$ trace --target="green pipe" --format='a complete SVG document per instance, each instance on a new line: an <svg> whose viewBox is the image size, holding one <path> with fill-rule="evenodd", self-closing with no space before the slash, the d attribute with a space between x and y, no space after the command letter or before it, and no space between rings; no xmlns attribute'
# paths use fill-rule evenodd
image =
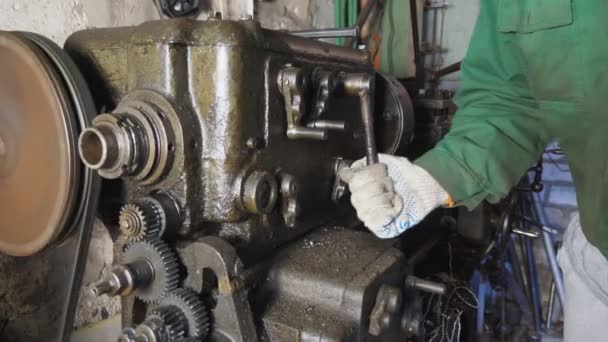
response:
<svg viewBox="0 0 608 342"><path fill-rule="evenodd" d="M345 0L335 0L334 7L335 28L336 27L343 27L345 26L345 22L344 18L345 14L346 6ZM344 38L337 38L336 40L336 44L339 45L343 45L344 42Z"/></svg>
<svg viewBox="0 0 608 342"><path fill-rule="evenodd" d="M355 25L357 18L357 7L358 0L349 0L348 7L348 24L347 26L351 27Z"/></svg>

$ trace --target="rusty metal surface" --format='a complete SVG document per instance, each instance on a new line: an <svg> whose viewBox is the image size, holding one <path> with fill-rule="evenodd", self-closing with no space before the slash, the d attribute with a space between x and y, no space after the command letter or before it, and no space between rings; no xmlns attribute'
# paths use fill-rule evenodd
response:
<svg viewBox="0 0 608 342"><path fill-rule="evenodd" d="M0 139L2 147L0 166L0 233L0 251L14 256L25 256L35 254L54 242L64 229L75 205L80 179L80 172L74 143L77 132L72 118L69 100L63 90L59 78L36 46L12 33L0 31L0 61L3 70L0 74Z"/></svg>

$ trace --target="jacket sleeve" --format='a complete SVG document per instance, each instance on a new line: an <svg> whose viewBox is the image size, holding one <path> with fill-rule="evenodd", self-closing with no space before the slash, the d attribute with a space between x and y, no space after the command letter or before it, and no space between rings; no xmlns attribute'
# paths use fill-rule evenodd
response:
<svg viewBox="0 0 608 342"><path fill-rule="evenodd" d="M461 87L454 100L458 108L450 131L434 148L414 162L424 168L445 188L456 205L464 205L471 209L485 199L491 202L496 202L503 198L539 156L550 138L539 115L538 106L529 88L524 61L515 43L515 34L497 32L497 0L482 1L482 8L461 71Z"/></svg>

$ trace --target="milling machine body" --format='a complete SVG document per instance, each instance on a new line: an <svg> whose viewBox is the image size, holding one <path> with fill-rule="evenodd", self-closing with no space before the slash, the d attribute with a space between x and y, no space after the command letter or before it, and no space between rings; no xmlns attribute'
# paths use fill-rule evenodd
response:
<svg viewBox="0 0 608 342"><path fill-rule="evenodd" d="M411 289L405 289L404 280L409 271L397 240L379 240L360 227L337 174L352 161L378 152L401 153L411 140L414 118L406 90L396 81L374 72L367 53L261 28L256 21L194 20L176 19L150 22L134 27L84 30L71 35L64 47L86 77L100 114L79 137L80 159L105 179L99 213L115 237L116 268L93 288L99 294L122 295L123 341L144 337L156 341L175 341L183 337L222 341L374 341L406 338L420 333L422 321L410 318ZM382 129L382 138L372 140L374 130Z"/></svg>
<svg viewBox="0 0 608 342"><path fill-rule="evenodd" d="M364 143L362 138L357 97L342 96L329 98L325 112L312 118L317 95L312 83L301 96L307 121L332 120L345 122L344 130L329 130L326 140L302 139L289 139L286 134L287 126L284 100L277 81L281 70L288 66L300 68L308 74L306 82L312 82L312 72L372 72L366 53L292 36L285 33L261 29L257 22L249 20L236 22L220 20L200 21L178 19L149 22L137 27L100 29L78 32L67 40L66 49L90 79L98 108L115 109L123 99L146 102L146 96L161 97L172 107L177 120L169 120L173 132L173 161L158 181L143 185L132 177L124 177L124 202L161 190L176 199L182 211L182 223L177 233L182 236L193 234L215 234L239 244L252 246L288 240L331 218L337 210L331 195L337 158L354 160L363 157ZM277 209L261 214L247 208L243 185L253 172L271 175L279 186L281 179L289 175L297 185L298 221L288 228ZM280 189L274 190L277 208L281 207Z"/></svg>

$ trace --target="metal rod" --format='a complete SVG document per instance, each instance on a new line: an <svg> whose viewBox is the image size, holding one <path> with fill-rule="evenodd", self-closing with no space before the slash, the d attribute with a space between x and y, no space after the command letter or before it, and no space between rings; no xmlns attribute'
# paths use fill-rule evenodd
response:
<svg viewBox="0 0 608 342"><path fill-rule="evenodd" d="M287 129L287 136L291 139L302 139L323 140L327 140L328 136L327 131L323 129L307 127L295 127Z"/></svg>
<svg viewBox="0 0 608 342"><path fill-rule="evenodd" d="M565 292L563 280L563 276L559 267L555 250L554 245L553 235L560 233L557 229L548 227L546 225L546 220L544 212L540 206L539 196L538 192L534 195L528 193L529 201L533 204L534 216L538 219L541 230L545 252L549 263L559 299L563 308L565 301Z"/></svg>
<svg viewBox="0 0 608 342"><path fill-rule="evenodd" d="M553 316L554 306L556 294L556 290L555 281L552 281L550 289L550 294L547 312L546 319L546 330L550 330L552 326Z"/></svg>
<svg viewBox="0 0 608 342"><path fill-rule="evenodd" d="M512 233L523 236L529 238L537 238L539 237L539 233L531 231L524 230L517 228L513 228L512 231Z"/></svg>
<svg viewBox="0 0 608 342"><path fill-rule="evenodd" d="M479 276L479 280L477 296L478 303L477 310L476 327L476 331L478 335L483 333L485 321L486 292L487 282L486 276L480 272Z"/></svg>
<svg viewBox="0 0 608 342"><path fill-rule="evenodd" d="M501 327L505 327L506 317L506 298L505 300L506 293L506 289L502 288L504 289L501 289L500 302L500 325ZM500 329L500 338L501 342L505 342L506 338L505 333L506 335L506 333L505 329Z"/></svg>
<svg viewBox="0 0 608 342"><path fill-rule="evenodd" d="M364 134L366 150L366 161L367 165L377 164L379 161L375 140L374 133L373 117L372 113L371 96L368 90L365 94L361 94L360 98L361 106L361 116L364 130Z"/></svg>
<svg viewBox="0 0 608 342"><path fill-rule="evenodd" d="M557 290L558 298L563 306L565 302L565 293L562 274L558 264L556 255L554 247L553 239L552 235L543 230L542 232L544 248L550 265L553 278Z"/></svg>
<svg viewBox="0 0 608 342"><path fill-rule="evenodd" d="M519 305L522 312L523 321L528 325L533 321L532 314L529 301L527 296L525 292L525 287L515 279L515 273L506 271L506 287L510 292L515 300Z"/></svg>
<svg viewBox="0 0 608 342"><path fill-rule="evenodd" d="M341 80L344 90L347 95L355 95L360 97L360 107L362 124L364 131L364 136L366 151L366 161L368 166L379 162L375 139L374 132L373 113L372 94L374 78L371 75L364 73L341 74Z"/></svg>
<svg viewBox="0 0 608 342"><path fill-rule="evenodd" d="M353 37L354 38L358 37L359 32L359 28L355 26L356 27L336 28L332 28L311 30L291 31L290 30L290 34L295 35L300 37L316 39L325 38Z"/></svg>
<svg viewBox="0 0 608 342"><path fill-rule="evenodd" d="M514 239L517 236L511 235L508 240L506 250L508 263L510 264L510 269L505 269L506 279L506 288L513 294L514 298L520 306L524 320L528 325L534 321L532 317L531 306L528 293L526 273L522 269L522 264L519 259ZM513 224L513 220L508 220L509 227L506 228L510 230ZM524 236L518 236L523 245Z"/></svg>
<svg viewBox="0 0 608 342"><path fill-rule="evenodd" d="M538 228L551 234L557 235L560 234L560 230L556 228L547 226L543 223L538 222L538 221L526 216L518 215L514 215L518 218L525 221ZM538 205L536 200L534 200L535 206L537 206ZM537 210L538 212L538 207Z"/></svg>
<svg viewBox="0 0 608 342"><path fill-rule="evenodd" d="M508 240L507 249L507 259L510 264L511 268L511 272L513 275L514 280L522 289L526 289L526 280L522 271L521 263L517 254L516 248L512 237Z"/></svg>
<svg viewBox="0 0 608 342"><path fill-rule="evenodd" d="M307 124L308 127L323 129L337 130L344 131L345 129L345 122L343 121L331 120L315 120Z"/></svg>
<svg viewBox="0 0 608 342"><path fill-rule="evenodd" d="M539 286L534 252L532 244L532 240L529 238L522 237L524 241L524 245L526 257L526 263L525 263L528 273L529 284L532 306L532 311L534 320L534 324L537 335L541 330L542 310L540 302L540 291Z"/></svg>
<svg viewBox="0 0 608 342"><path fill-rule="evenodd" d="M362 30L370 15L378 3L378 0L370 0L366 6L362 10L360 13L354 26L360 28L358 29ZM349 47L353 45L353 41L354 41L359 37L350 37L345 40L344 45L345 46Z"/></svg>
<svg viewBox="0 0 608 342"><path fill-rule="evenodd" d="M406 287L410 288L414 288L420 291L435 294L444 295L446 291L446 285L440 283L427 280L410 275L406 277L405 283Z"/></svg>
<svg viewBox="0 0 608 342"><path fill-rule="evenodd" d="M437 43L438 39L437 35L438 29L438 10L437 12L436 10L432 12L432 35L430 63L433 70L437 67L437 51L436 47L439 45ZM416 0L411 0L414 1Z"/></svg>
<svg viewBox="0 0 608 342"><path fill-rule="evenodd" d="M421 87L424 82L424 60L422 57L420 49L420 35L418 23L418 19L417 0L410 0L410 13L412 30L413 48L414 56L414 61L416 72L415 76L416 84Z"/></svg>
<svg viewBox="0 0 608 342"><path fill-rule="evenodd" d="M432 80L435 81L439 80L440 78L444 76L460 70L461 68L461 63L463 62L457 62L450 65L440 69L434 72L432 72Z"/></svg>
<svg viewBox="0 0 608 342"><path fill-rule="evenodd" d="M524 244L524 248L526 260L525 266L527 266L528 276L532 306L532 310L535 330L537 335L541 334L542 316L542 311L540 295L540 289L536 264L535 255L531 239L529 238L522 237ZM520 199L519 208L522 216L527 216L529 213L529 209L526 205L527 203L525 194L521 194ZM529 229L529 223L524 221L522 224L525 228Z"/></svg>

